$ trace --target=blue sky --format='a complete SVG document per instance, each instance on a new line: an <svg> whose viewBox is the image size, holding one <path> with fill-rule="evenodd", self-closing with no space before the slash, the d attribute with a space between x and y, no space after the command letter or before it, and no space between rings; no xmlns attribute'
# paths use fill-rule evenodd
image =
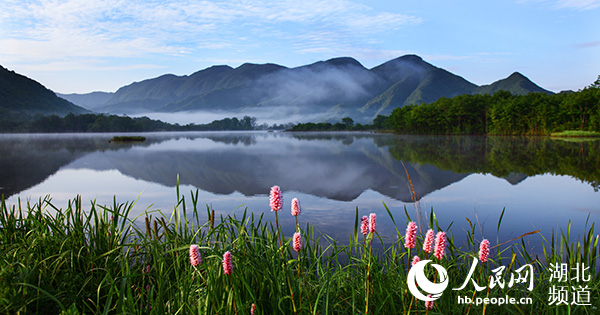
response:
<svg viewBox="0 0 600 315"><path fill-rule="evenodd" d="M35 79L54 91L64 93L100 91L114 91L123 85L168 73L180 75L189 74L216 64L225 64L236 67L245 62L262 63L270 62L293 67L341 56L353 57L369 68L405 54L417 54L432 64L446 69L478 85L491 83L519 71L544 88L554 91L582 88L596 80L600 72L600 0L406 1L401 0L383 1L338 0L318 1L273 1L251 0L244 1L150 0L0 0L0 65Z"/></svg>

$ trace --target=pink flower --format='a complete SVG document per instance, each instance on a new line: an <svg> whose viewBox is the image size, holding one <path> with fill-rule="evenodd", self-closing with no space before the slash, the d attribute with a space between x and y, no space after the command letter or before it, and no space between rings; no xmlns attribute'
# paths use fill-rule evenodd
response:
<svg viewBox="0 0 600 315"><path fill-rule="evenodd" d="M296 232L293 236L293 247L295 251L299 252L302 248L302 243L301 236L300 232Z"/></svg>
<svg viewBox="0 0 600 315"><path fill-rule="evenodd" d="M445 253L446 241L446 233L441 231L437 233L437 234L435 242L434 256L440 261L443 257Z"/></svg>
<svg viewBox="0 0 600 315"><path fill-rule="evenodd" d="M434 307L433 306L434 301L426 301L425 304L426 310L430 310ZM431 298L432 296L433 295L429 294L428 297Z"/></svg>
<svg viewBox="0 0 600 315"><path fill-rule="evenodd" d="M375 233L376 229L376 215L375 213L371 213L369 217L369 230L371 233Z"/></svg>
<svg viewBox="0 0 600 315"><path fill-rule="evenodd" d="M413 266L420 261L420 258L419 257L415 255L412 260L411 265L412 266Z"/></svg>
<svg viewBox="0 0 600 315"><path fill-rule="evenodd" d="M222 262L224 273L227 275L231 275L233 268L231 258L231 253L228 251L224 253Z"/></svg>
<svg viewBox="0 0 600 315"><path fill-rule="evenodd" d="M405 247L410 249L415 248L416 242L416 236L417 226L415 222L411 221L408 225L406 229L405 239L405 243L404 245Z"/></svg>
<svg viewBox="0 0 600 315"><path fill-rule="evenodd" d="M291 204L291 214L296 217L301 213L301 210L299 202L297 198L293 198Z"/></svg>
<svg viewBox="0 0 600 315"><path fill-rule="evenodd" d="M433 251L434 231L431 229L429 229L426 234L425 241L424 239L423 249L426 253L430 253Z"/></svg>
<svg viewBox="0 0 600 315"><path fill-rule="evenodd" d="M256 308L255 304L253 302L251 306L250 313L252 315L254 315Z"/></svg>
<svg viewBox="0 0 600 315"><path fill-rule="evenodd" d="M489 257L490 246L490 242L486 239L483 239L481 243L480 242L479 256L479 260L483 263L487 262Z"/></svg>
<svg viewBox="0 0 600 315"><path fill-rule="evenodd" d="M151 267L148 265L146 268L146 273L150 273ZM199 254L199 251L198 252Z"/></svg>
<svg viewBox="0 0 600 315"><path fill-rule="evenodd" d="M202 263L202 258L199 250L198 245L191 245L189 251L190 262L192 266L196 266ZM147 272L149 272L149 265L147 268Z"/></svg>
<svg viewBox="0 0 600 315"><path fill-rule="evenodd" d="M369 232L369 221L367 216L363 216L361 219L361 233L366 236Z"/></svg>
<svg viewBox="0 0 600 315"><path fill-rule="evenodd" d="M274 186L271 188L270 195L270 203L271 211L277 211L281 210L283 201L281 190L279 186Z"/></svg>

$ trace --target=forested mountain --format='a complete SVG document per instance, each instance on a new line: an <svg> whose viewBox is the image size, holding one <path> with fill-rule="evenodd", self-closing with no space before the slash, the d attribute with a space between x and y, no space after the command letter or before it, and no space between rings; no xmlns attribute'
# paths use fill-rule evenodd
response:
<svg viewBox="0 0 600 315"><path fill-rule="evenodd" d="M544 93L549 94L548 91L540 87L531 81L526 77L519 72L515 72L505 79L496 82L490 85L484 85L479 87L475 89L474 93L477 94L490 94L490 95L502 90L511 92L511 94L516 95L525 95L529 93L536 92Z"/></svg>
<svg viewBox="0 0 600 315"><path fill-rule="evenodd" d="M214 66L189 75L179 76L169 74L124 86L117 91L102 105L93 108L98 111L118 114L131 113L196 111L223 111L235 114L244 114L256 111L276 112L281 118L296 114L307 115L321 114L321 120L338 120L342 117L351 117L359 122L368 122L378 115L389 115L394 108L410 104L431 103L442 97L453 97L458 95L492 93L499 89L507 90L513 94L526 94L530 92L549 92L540 88L525 77L516 73L507 78L487 86L478 86L454 74L425 62L420 56L408 55L388 61L369 70L355 59L346 57L332 59L294 68L289 68L274 64L256 64L246 63L236 68L225 66Z"/></svg>
<svg viewBox="0 0 600 315"><path fill-rule="evenodd" d="M442 97L452 97L463 94L472 94L477 87L476 85L443 69L435 67L424 61L419 56L410 55L391 60L371 70L380 77L384 78L392 85L382 93L369 101L359 110L370 113L373 117L380 114L386 115L390 113L394 108L410 104L430 103Z"/></svg>
<svg viewBox="0 0 600 315"><path fill-rule="evenodd" d="M399 133L434 134L484 134L507 135L546 135L556 132L572 130L596 132L600 130L600 77L589 86L577 92L553 94L541 93L530 93L523 95L514 95L502 89L507 86L532 88L532 83L520 74L513 74L508 79L498 83L496 87L492 86L484 87L487 91L497 91L492 94L484 94L462 95L451 98L441 98L429 104L412 105L396 108L387 119L389 126Z"/></svg>
<svg viewBox="0 0 600 315"><path fill-rule="evenodd" d="M50 114L65 115L69 113L74 113L76 114L88 112L87 110L75 105L68 101L57 96L53 92L37 82L0 66L0 112L5 116L11 113L42 114Z"/></svg>

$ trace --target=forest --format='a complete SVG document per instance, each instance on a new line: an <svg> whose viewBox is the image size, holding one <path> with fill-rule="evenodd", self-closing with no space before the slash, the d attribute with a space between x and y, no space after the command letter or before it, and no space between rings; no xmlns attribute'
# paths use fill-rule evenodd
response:
<svg viewBox="0 0 600 315"><path fill-rule="evenodd" d="M600 131L600 76L593 84L577 92L567 92L550 95L543 93L532 93L525 95L514 95L505 91L499 91L491 95L461 95L451 98L441 98L434 102L428 104L412 105L396 108L389 117L388 123L396 132L406 134L477 134L500 135L547 135L553 132L558 132L567 130Z"/></svg>
<svg viewBox="0 0 600 315"><path fill-rule="evenodd" d="M291 131L358 131L373 130L390 129L391 127L388 122L388 116L379 115L374 119L372 124L365 124L355 123L353 119L349 117L345 117L341 119L341 122L332 123L328 122L312 123L314 122L298 123L288 130Z"/></svg>
<svg viewBox="0 0 600 315"><path fill-rule="evenodd" d="M0 113L0 132L35 133L47 133L114 132L143 132L166 131L204 131L237 130L278 129L283 129L289 126L279 125L268 126L263 124L257 126L255 117L244 116L243 118L239 119L235 117L216 120L206 124L189 124L185 125L171 124L158 120L154 120L147 117L133 117L112 115L92 114L75 115L71 113L63 117L55 115L44 116L42 115L29 116L23 113L18 114L8 112L4 114Z"/></svg>

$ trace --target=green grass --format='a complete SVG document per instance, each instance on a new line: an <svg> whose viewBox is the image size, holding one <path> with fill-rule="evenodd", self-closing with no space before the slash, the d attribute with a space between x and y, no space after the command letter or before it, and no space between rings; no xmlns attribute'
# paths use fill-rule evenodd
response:
<svg viewBox="0 0 600 315"><path fill-rule="evenodd" d="M557 132L551 133L551 137L600 137L600 132L591 131L571 130L566 130L568 131Z"/></svg>
<svg viewBox="0 0 600 315"><path fill-rule="evenodd" d="M10 205L2 201L0 208L0 314L249 314L251 305L256 304L256 314L294 314L299 314L597 314L600 297L598 235L594 235L594 223L587 225L581 239L571 239L570 221L566 231L556 232L544 240L543 257L530 257L525 248L525 238L540 236L537 232L511 240L492 240L492 255L488 262L477 266L472 280L485 287L493 269L506 265L506 283L517 268L530 263L535 273L534 288L531 292L521 284L477 291L471 283L458 292L450 289L461 286L477 253L480 239L476 239L474 225L466 232L467 244L457 248L450 227L446 229L449 244L444 258L438 261L422 251L423 235L417 235L417 247L409 253L403 246L405 225L410 219L408 213L395 215L383 204L389 215L377 220L391 220L397 227L397 240L386 242L376 233L364 237L360 232L360 217L368 214L356 210L354 232L345 240L335 240L326 235L315 233L310 224L295 227L302 235L304 246L298 255L291 248L292 231L281 231L285 237L280 248L276 228L263 215L257 216L246 211L240 216L214 217L207 206L206 210L198 208L198 192L183 197L177 188L177 203L171 213L147 212L137 218L128 218L135 203L84 206L79 198L75 198L63 209L54 205L49 197L31 203ZM430 311L408 291L406 283L410 260L414 255L435 260L448 271L450 285ZM578 285L587 285L591 306L549 305L549 291L553 285L565 287L570 297ZM577 263L585 263L592 281L579 283L570 279L563 283L552 280L548 267L555 263L567 263L570 269ZM530 305L466 305L457 303L458 295L470 297L529 297L534 302ZM191 266L188 253L191 244L199 244L203 262L196 267ZM232 252L233 272L229 277L223 273L222 258L226 250ZM423 229L441 230L432 211ZM210 219L202 223L200 217L204 210ZM383 245L379 250L372 249L372 242ZM502 222L504 211L498 217L498 231Z"/></svg>

